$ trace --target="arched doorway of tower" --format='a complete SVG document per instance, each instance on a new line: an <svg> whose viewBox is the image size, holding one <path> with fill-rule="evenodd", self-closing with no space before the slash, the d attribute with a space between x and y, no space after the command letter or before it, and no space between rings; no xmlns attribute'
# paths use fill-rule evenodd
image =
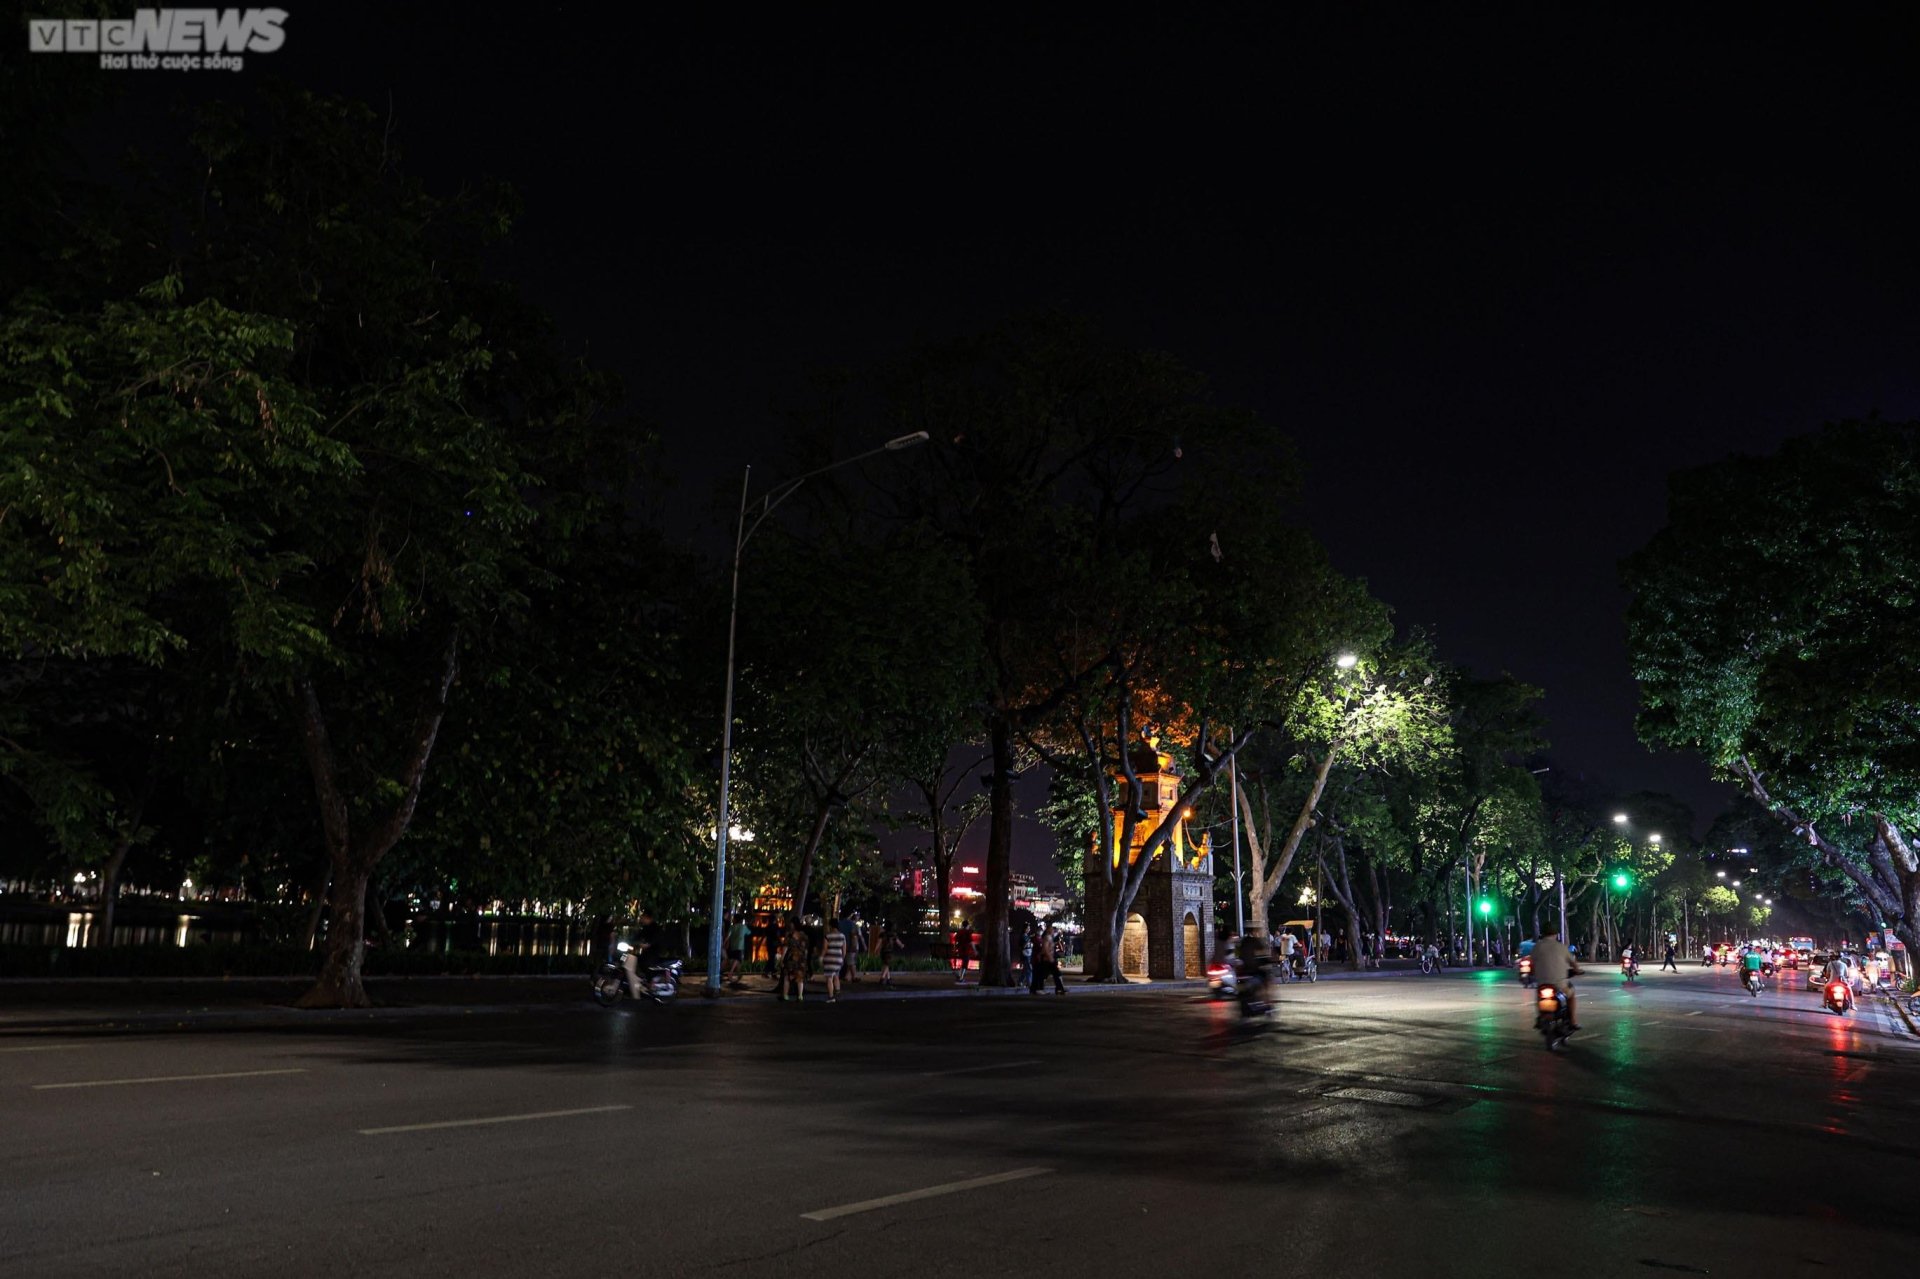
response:
<svg viewBox="0 0 1920 1279"><path fill-rule="evenodd" d="M1147 977L1147 926L1143 916L1135 913L1129 915L1125 923L1121 943L1121 969L1123 977Z"/></svg>

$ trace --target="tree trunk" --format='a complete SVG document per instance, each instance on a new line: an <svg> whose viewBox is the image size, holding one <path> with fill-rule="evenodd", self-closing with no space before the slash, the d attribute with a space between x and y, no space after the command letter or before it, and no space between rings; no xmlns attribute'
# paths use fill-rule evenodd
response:
<svg viewBox="0 0 1920 1279"><path fill-rule="evenodd" d="M99 926L93 945L102 948L111 948L121 875L131 849L138 840L141 820L156 783L153 765L150 761L131 803L129 813L113 852L103 869L100 898Z"/></svg>
<svg viewBox="0 0 1920 1279"><path fill-rule="evenodd" d="M92 944L98 948L111 948L120 876L133 840L130 833L117 841L114 851L102 870L97 931Z"/></svg>
<svg viewBox="0 0 1920 1279"><path fill-rule="evenodd" d="M1122 963L1122 948L1125 920L1130 911L1129 905L1116 905L1109 913L1109 927L1104 970L1097 975L1098 980L1105 984L1129 984Z"/></svg>
<svg viewBox="0 0 1920 1279"><path fill-rule="evenodd" d="M1011 871L1010 867L1013 813L1012 773L1016 762L1014 728L1005 715L995 712L989 726L993 771L990 790L991 804L985 890L986 896L980 979L981 986L1011 986L1012 979L1008 929L1010 902Z"/></svg>
<svg viewBox="0 0 1920 1279"><path fill-rule="evenodd" d="M399 772L399 797L355 840L350 827L350 804L342 788L326 721L315 687L309 679L295 683L297 725L313 782L333 879L327 904L332 912L322 970L316 985L297 1000L297 1007L366 1007L367 999L362 982L366 895L370 873L406 832L417 807L425 770L445 714L449 692L458 670L457 634L448 634L442 670L432 694L422 703L406 758Z"/></svg>
<svg viewBox="0 0 1920 1279"><path fill-rule="evenodd" d="M382 948L389 950L393 949L393 940L389 923L386 917L382 894L369 876L367 912L375 926Z"/></svg>
<svg viewBox="0 0 1920 1279"><path fill-rule="evenodd" d="M804 851L796 879L794 898L794 908L803 918L806 913L806 905L815 857L831 818L833 808L830 798L821 801Z"/></svg>
<svg viewBox="0 0 1920 1279"><path fill-rule="evenodd" d="M315 986L299 998L296 1008L363 1008L371 1006L363 986L365 905L370 871L364 866L350 864L337 867L327 903L331 914L321 975Z"/></svg>
<svg viewBox="0 0 1920 1279"><path fill-rule="evenodd" d="M953 853L935 855L936 892L938 903L938 927L943 930L950 926L951 914L951 869Z"/></svg>
<svg viewBox="0 0 1920 1279"><path fill-rule="evenodd" d="M1260 872L1268 850L1257 847L1252 834L1253 824L1251 810L1247 805L1245 788L1241 789L1242 814L1256 869L1254 882L1253 909L1248 928L1249 936L1264 940L1269 934L1268 916L1274 898L1289 871L1306 832L1315 825L1314 811L1323 796L1340 743L1330 743L1317 766L1309 792L1270 870L1263 877Z"/></svg>

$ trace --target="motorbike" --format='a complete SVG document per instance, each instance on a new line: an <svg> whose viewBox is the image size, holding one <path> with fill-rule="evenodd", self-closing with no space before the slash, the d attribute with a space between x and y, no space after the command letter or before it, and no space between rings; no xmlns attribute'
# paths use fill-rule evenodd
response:
<svg viewBox="0 0 1920 1279"><path fill-rule="evenodd" d="M1533 986L1533 961L1530 955L1520 956L1517 966L1518 979L1523 986Z"/></svg>
<svg viewBox="0 0 1920 1279"><path fill-rule="evenodd" d="M668 1004L677 996L683 960L675 959L637 964L639 989L633 989L624 964L624 956L633 949L629 942L618 942L591 979L591 996L601 1007L609 1007L618 1002L624 993L659 1004Z"/></svg>
<svg viewBox="0 0 1920 1279"><path fill-rule="evenodd" d="M1217 1000L1233 999L1237 994L1237 973L1234 965L1230 963L1218 963L1208 967L1209 988L1210 998Z"/></svg>
<svg viewBox="0 0 1920 1279"><path fill-rule="evenodd" d="M1825 984L1823 1004L1826 1010L1839 1015L1847 1015L1853 1010L1854 1002L1853 992L1846 982L1834 980Z"/></svg>
<svg viewBox="0 0 1920 1279"><path fill-rule="evenodd" d="M1542 1033L1549 1051L1558 1051L1573 1032L1565 992L1551 984L1543 984L1538 989L1536 999L1536 1028Z"/></svg>
<svg viewBox="0 0 1920 1279"><path fill-rule="evenodd" d="M1636 980L1639 973L1639 965L1636 957L1629 956L1622 959L1621 970L1623 978L1628 982L1632 982Z"/></svg>
<svg viewBox="0 0 1920 1279"><path fill-rule="evenodd" d="M1715 960L1714 952L1710 951L1703 952L1701 959L1702 966L1711 968L1714 964Z"/></svg>
<svg viewBox="0 0 1920 1279"><path fill-rule="evenodd" d="M1237 982L1237 996L1243 1023L1263 1021L1269 1017L1272 1009L1266 997L1268 977L1256 969L1239 974Z"/></svg>
<svg viewBox="0 0 1920 1279"><path fill-rule="evenodd" d="M1427 955L1423 951L1420 961L1422 972L1428 974L1439 974L1442 967L1441 961L1436 957Z"/></svg>
<svg viewBox="0 0 1920 1279"><path fill-rule="evenodd" d="M1760 970L1743 967L1741 979L1744 987L1754 996L1758 996L1763 978Z"/></svg>

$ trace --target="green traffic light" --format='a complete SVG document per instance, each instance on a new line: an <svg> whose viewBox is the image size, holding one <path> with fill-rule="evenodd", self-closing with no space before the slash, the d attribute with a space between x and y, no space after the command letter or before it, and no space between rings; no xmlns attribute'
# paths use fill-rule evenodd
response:
<svg viewBox="0 0 1920 1279"><path fill-rule="evenodd" d="M1493 903L1488 899L1482 899L1479 901L1478 906L1479 911L1483 916L1490 915L1493 909Z"/></svg>
<svg viewBox="0 0 1920 1279"><path fill-rule="evenodd" d="M1613 877L1613 884L1616 889L1623 890L1627 889L1631 881L1629 875L1624 872L1617 872Z"/></svg>

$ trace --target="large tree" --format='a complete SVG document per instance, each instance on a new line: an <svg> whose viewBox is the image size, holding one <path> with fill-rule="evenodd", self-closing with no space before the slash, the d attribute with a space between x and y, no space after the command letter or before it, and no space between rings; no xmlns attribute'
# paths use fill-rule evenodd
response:
<svg viewBox="0 0 1920 1279"><path fill-rule="evenodd" d="M151 664L191 646L223 657L230 676L301 748L331 879L325 962L307 1004L360 1004L367 880L410 827L460 674L482 682L513 660L514 623L566 567L576 534L608 504L601 473L628 445L601 413L613 388L563 354L543 321L488 278L482 256L510 220L510 206L493 197L435 201L403 174L391 135L368 110L288 92L271 95L258 114L223 112L202 121L189 178L171 186L179 249L151 248L153 286L95 281L105 300L87 307L51 293L16 301L7 334L6 487L0 498L0 633L12 653L125 654Z"/></svg>
<svg viewBox="0 0 1920 1279"><path fill-rule="evenodd" d="M1110 665L1111 653L1099 650L1077 671L1059 666L1057 636L1076 625L1075 601L1086 601L1092 566L1125 558L1125 526L1146 512L1169 509L1177 471L1238 441L1244 456L1260 456L1274 437L1246 416L1208 403L1201 379L1166 355L1125 348L1073 320L1045 317L918 352L885 373L873 398L888 425L876 435L926 429L932 442L912 457L893 493L899 514L929 524L961 551L984 635L985 671L974 701L978 734L991 756L982 979L990 984L1010 982L1009 918L1015 783L1025 754L1023 738L1040 730L1073 692ZM1145 613L1159 597L1126 601L1119 581L1109 584L1119 606Z"/></svg>
<svg viewBox="0 0 1920 1279"><path fill-rule="evenodd" d="M1866 904L1915 951L1920 945L1920 852L1920 658L1920 424L1873 421L1840 423L1790 441L1772 456L1738 458L1678 474L1670 486L1668 524L1624 566L1633 597L1628 621L1634 671L1641 687L1640 733L1649 744L1695 750L1853 883Z"/></svg>

